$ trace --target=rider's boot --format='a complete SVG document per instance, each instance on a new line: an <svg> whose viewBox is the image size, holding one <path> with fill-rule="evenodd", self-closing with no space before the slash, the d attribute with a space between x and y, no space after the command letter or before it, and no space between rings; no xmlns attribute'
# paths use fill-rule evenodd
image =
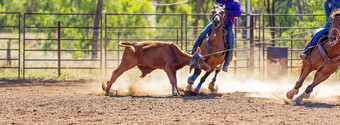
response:
<svg viewBox="0 0 340 125"><path fill-rule="evenodd" d="M300 58L303 60L307 60L308 58L308 54L306 52L302 52L301 54L300 52Z"/></svg>
<svg viewBox="0 0 340 125"><path fill-rule="evenodd" d="M309 57L312 49L308 49L300 53L300 58L303 60L307 60Z"/></svg>
<svg viewBox="0 0 340 125"><path fill-rule="evenodd" d="M231 56L232 56L232 50L230 50L226 52L225 60L224 65L222 70L226 72L228 72L228 68ZM228 44L225 44L227 49L229 49Z"/></svg>

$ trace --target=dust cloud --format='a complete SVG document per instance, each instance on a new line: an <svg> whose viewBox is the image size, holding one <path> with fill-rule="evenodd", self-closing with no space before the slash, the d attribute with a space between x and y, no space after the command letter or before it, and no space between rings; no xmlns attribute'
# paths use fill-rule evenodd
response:
<svg viewBox="0 0 340 125"><path fill-rule="evenodd" d="M249 74L241 74L227 73L221 71L217 78L216 84L214 85L218 86L218 93L224 93L245 92L251 97L256 97L267 98L272 100L281 101L286 98L286 92L293 88L298 77L299 76L286 76L279 79L273 79L263 78L262 76ZM126 72L121 76L117 80L113 85L111 89L115 92L112 94L123 95L138 95L161 96L171 96L171 86L168 78L166 74L163 70L156 70L144 78L143 79L139 78L140 72L138 69L133 69ZM311 99L321 100L331 102L340 102L340 84L337 84L338 82L336 78L330 78L316 87L315 88L311 95ZM187 79L190 75L187 68L183 68L177 72L177 83L179 88L185 89L187 84ZM304 85L300 88L299 95L303 92L308 85L312 83L312 75L305 80ZM210 82L214 74L211 74L201 88L207 89ZM198 84L200 77L198 77L193 86L194 87ZM202 72L200 76L204 76L202 75L206 72Z"/></svg>

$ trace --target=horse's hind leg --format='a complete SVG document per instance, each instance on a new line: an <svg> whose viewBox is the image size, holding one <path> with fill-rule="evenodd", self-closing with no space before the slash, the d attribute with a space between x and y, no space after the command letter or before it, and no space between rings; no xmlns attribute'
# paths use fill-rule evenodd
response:
<svg viewBox="0 0 340 125"><path fill-rule="evenodd" d="M187 88L189 91L192 90L192 86L194 83L194 82L200 74L201 73L201 69L195 69L194 74L193 75L189 77L187 82L188 82Z"/></svg>
<svg viewBox="0 0 340 125"><path fill-rule="evenodd" d="M204 83L207 77L211 74L213 70L212 71L206 72L206 73L200 80L200 82L197 86L194 91L194 93L198 94L200 89L202 85L202 83Z"/></svg>
<svg viewBox="0 0 340 125"><path fill-rule="evenodd" d="M306 88L305 92L304 92L298 97L294 100L295 105L296 104L299 104L302 100L304 98L308 98L310 94L313 90L315 86L316 86L322 82L329 78L332 73L323 74L322 72L317 72L314 77L313 83Z"/></svg>
<svg viewBox="0 0 340 125"><path fill-rule="evenodd" d="M216 92L217 90L218 89L214 87L215 85L216 78L218 73L219 73L221 69L219 68L218 67L215 71L215 74L211 82L208 87L211 93L212 92Z"/></svg>
<svg viewBox="0 0 340 125"><path fill-rule="evenodd" d="M295 85L295 87L291 90L287 92L286 96L288 99L292 99L294 96L294 95L298 94L298 91L299 89L302 85L307 76L309 75L312 70L313 72L312 65L309 63L305 64L308 66L302 66L301 70L301 74L298 80Z"/></svg>

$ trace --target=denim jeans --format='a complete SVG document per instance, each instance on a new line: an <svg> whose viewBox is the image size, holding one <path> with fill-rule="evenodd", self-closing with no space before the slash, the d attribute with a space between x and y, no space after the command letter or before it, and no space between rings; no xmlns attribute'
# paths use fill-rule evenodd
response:
<svg viewBox="0 0 340 125"><path fill-rule="evenodd" d="M328 33L330 27L328 27L330 26L326 24L325 26L317 30L316 32L310 41L305 48L304 51L306 50L317 42L322 36L323 35Z"/></svg>

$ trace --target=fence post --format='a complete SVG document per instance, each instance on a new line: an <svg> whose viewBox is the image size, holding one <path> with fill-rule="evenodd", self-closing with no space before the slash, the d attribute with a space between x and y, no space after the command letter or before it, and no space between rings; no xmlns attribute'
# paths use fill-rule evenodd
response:
<svg viewBox="0 0 340 125"><path fill-rule="evenodd" d="M291 70L290 68L292 74L293 72L293 39L292 41L293 37L293 31L291 31L291 38L290 36L291 40L291 45L290 50L291 54L290 52L291 55L290 60L290 64Z"/></svg>
<svg viewBox="0 0 340 125"><path fill-rule="evenodd" d="M187 28L188 23L187 22L187 18L188 14L185 14L185 44L186 42L185 50L187 53L188 49L188 41L187 38L188 40L187 36L187 31L188 33Z"/></svg>
<svg viewBox="0 0 340 125"><path fill-rule="evenodd" d="M179 36L178 38L179 32L177 28L176 32L177 30L176 35L176 42L177 46L179 44L178 40L179 42Z"/></svg>
<svg viewBox="0 0 340 125"><path fill-rule="evenodd" d="M117 44L118 50L117 48L118 52L117 50L118 55L117 66L118 67L119 67L120 55L120 49L119 45L120 39L120 32L118 30L118 40Z"/></svg>
<svg viewBox="0 0 340 125"><path fill-rule="evenodd" d="M58 77L62 76L61 75L61 70L60 72L61 68L60 70L61 65L60 58L61 60L60 47L60 21L58 21Z"/></svg>
<svg viewBox="0 0 340 125"><path fill-rule="evenodd" d="M234 44L235 42L234 47L234 51L233 52L234 54L233 55L237 58L237 50L236 52L235 48L237 48L237 38L238 24L238 18L235 18L234 21ZM235 59L234 60L234 74L238 73L237 72L237 59Z"/></svg>
<svg viewBox="0 0 340 125"><path fill-rule="evenodd" d="M250 71L253 72L254 70L254 44L253 46L254 40L254 28L253 24L254 20L253 15L250 15Z"/></svg>
<svg viewBox="0 0 340 125"><path fill-rule="evenodd" d="M9 39L9 41L7 43L7 66L11 66L11 48L10 50L11 46L11 39Z"/></svg>
<svg viewBox="0 0 340 125"><path fill-rule="evenodd" d="M106 75L107 70L106 72L107 66L107 14L105 14L105 23L104 21L105 25L105 34L104 49L105 56L104 59L104 66L105 64L104 69L104 77L105 79Z"/></svg>
<svg viewBox="0 0 340 125"><path fill-rule="evenodd" d="M181 19L181 50L183 50L183 15L185 14L181 14L180 21Z"/></svg>

